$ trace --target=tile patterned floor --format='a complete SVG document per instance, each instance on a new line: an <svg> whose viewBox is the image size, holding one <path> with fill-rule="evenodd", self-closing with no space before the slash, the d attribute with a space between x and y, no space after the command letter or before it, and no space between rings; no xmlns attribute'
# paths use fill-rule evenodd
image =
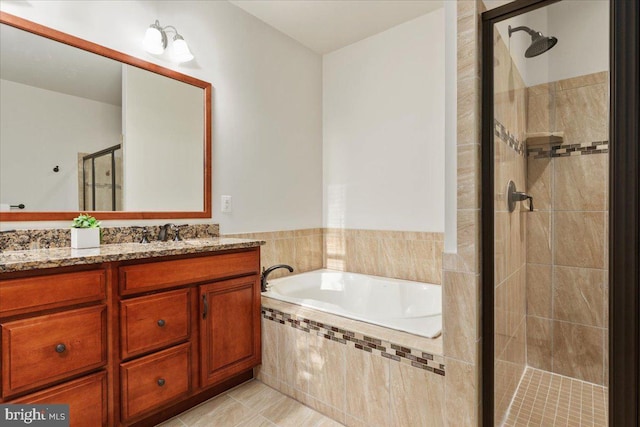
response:
<svg viewBox="0 0 640 427"><path fill-rule="evenodd" d="M211 399L159 425L159 427L299 427L341 427L341 424L308 407L288 397L256 380L252 380Z"/></svg>
<svg viewBox="0 0 640 427"><path fill-rule="evenodd" d="M504 424L505 427L535 426L572 427L606 427L608 416L608 392L607 388L567 377L531 368L527 368L522 378Z"/></svg>

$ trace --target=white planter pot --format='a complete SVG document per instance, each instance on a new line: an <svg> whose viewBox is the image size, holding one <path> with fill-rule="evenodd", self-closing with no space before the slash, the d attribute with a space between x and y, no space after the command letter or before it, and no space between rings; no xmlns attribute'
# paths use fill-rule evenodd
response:
<svg viewBox="0 0 640 427"><path fill-rule="evenodd" d="M95 248L100 246L100 228L71 228L71 247L75 249Z"/></svg>

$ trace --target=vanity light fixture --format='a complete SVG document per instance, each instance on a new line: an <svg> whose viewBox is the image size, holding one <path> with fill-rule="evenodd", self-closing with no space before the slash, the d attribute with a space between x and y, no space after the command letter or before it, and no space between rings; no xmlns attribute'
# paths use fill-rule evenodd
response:
<svg viewBox="0 0 640 427"><path fill-rule="evenodd" d="M170 25L163 27L159 23L157 19L154 24L150 25L146 32L143 42L144 49L149 53L159 55L164 52L168 45L168 41L167 32L173 32L174 34L172 46L169 52L169 56L172 61L180 63L190 61L195 58L190 51L187 44L182 36L177 32L176 28Z"/></svg>

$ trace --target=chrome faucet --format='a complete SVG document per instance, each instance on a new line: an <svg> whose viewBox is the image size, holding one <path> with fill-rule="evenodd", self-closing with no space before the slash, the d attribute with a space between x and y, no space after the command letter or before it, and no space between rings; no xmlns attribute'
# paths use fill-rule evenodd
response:
<svg viewBox="0 0 640 427"><path fill-rule="evenodd" d="M289 272L293 272L294 270L291 266L284 264L278 264L270 267L266 269L263 266L263 269L261 277L261 292L266 292L268 283L267 280L268 275L273 271L280 268L285 268L289 270Z"/></svg>
<svg viewBox="0 0 640 427"><path fill-rule="evenodd" d="M169 223L162 226L161 227L158 236L158 240L164 242L166 242L168 239L169 230L173 228L175 224Z"/></svg>

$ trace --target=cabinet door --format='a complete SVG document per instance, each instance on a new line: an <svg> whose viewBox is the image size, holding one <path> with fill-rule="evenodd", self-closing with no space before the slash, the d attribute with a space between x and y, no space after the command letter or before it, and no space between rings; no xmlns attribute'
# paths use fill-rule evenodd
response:
<svg viewBox="0 0 640 427"><path fill-rule="evenodd" d="M201 312L201 343L200 347L202 364L201 369L201 380L204 387L221 381L233 375L249 369L259 364L261 352L260 345L260 299L259 276L256 275L208 284L200 287Z"/></svg>

